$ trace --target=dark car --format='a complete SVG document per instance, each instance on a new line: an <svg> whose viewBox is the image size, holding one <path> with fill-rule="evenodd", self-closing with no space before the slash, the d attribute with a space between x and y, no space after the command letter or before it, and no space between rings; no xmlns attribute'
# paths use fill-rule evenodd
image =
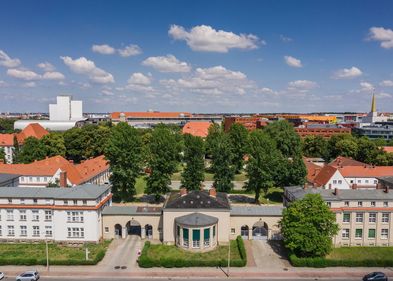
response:
<svg viewBox="0 0 393 281"><path fill-rule="evenodd" d="M363 277L363 281L388 281L388 277L382 272L373 272L368 274Z"/></svg>

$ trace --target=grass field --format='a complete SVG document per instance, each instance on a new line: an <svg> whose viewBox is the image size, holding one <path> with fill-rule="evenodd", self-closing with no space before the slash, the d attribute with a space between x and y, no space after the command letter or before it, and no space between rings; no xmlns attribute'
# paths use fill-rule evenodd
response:
<svg viewBox="0 0 393 281"><path fill-rule="evenodd" d="M282 197L283 193L283 189L282 188L272 187L274 188L270 188L266 194L261 194L259 199L262 204L282 204L283 200Z"/></svg>
<svg viewBox="0 0 393 281"><path fill-rule="evenodd" d="M340 248L334 248L332 252L326 257L326 259L337 260L351 260L355 261L368 260L385 260L388 258L393 259L393 247L342 247Z"/></svg>
<svg viewBox="0 0 393 281"><path fill-rule="evenodd" d="M144 192L146 185L146 181L144 177L145 176L140 176L142 177L137 178L135 186L136 190L136 194L139 195L144 194Z"/></svg>
<svg viewBox="0 0 393 281"><path fill-rule="evenodd" d="M234 181L243 181L247 180L245 172L240 174L236 174L234 177ZM208 172L205 172L205 181L213 181L213 174ZM173 180L181 180L181 172L177 172L173 174L171 178Z"/></svg>

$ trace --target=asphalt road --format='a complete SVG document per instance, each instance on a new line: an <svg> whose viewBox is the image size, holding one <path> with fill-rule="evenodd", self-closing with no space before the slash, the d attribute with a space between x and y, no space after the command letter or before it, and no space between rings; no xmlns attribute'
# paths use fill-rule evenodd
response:
<svg viewBox="0 0 393 281"><path fill-rule="evenodd" d="M271 279L267 278L261 279L242 279L234 278L236 279L228 278L203 278L199 279L177 278L118 278L108 277L99 279L95 278L91 278L75 279L71 276L67 278L57 278L53 277L53 278L44 277L39 280L42 281L50 281L54 280L61 281L76 280L91 281L95 280L104 281L106 280L111 281L122 281L126 280L139 281L153 281L162 280L185 281L199 281L204 280L225 281L231 280L236 281L240 281L244 280L251 281L270 280L277 281L288 281L292 280L297 281L308 281L312 280L316 281L325 281L332 280L336 281L361 280L360 278L342 279L320 279L316 278L302 279L297 278L293 279L277 279L273 278ZM15 280L14 278L9 277L2 279L7 281L10 280Z"/></svg>

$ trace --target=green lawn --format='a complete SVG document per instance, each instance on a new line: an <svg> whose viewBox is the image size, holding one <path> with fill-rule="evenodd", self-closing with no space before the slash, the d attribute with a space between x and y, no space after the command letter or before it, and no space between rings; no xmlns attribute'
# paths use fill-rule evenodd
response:
<svg viewBox="0 0 393 281"><path fill-rule="evenodd" d="M104 242L97 244L90 243L79 247L71 247L54 243L49 243L49 262L53 264L63 264L67 265L70 264L74 265L81 264L95 264L102 259L111 241L104 241ZM27 243L18 243L16 244L0 243L0 264L3 265L7 264L14 265L12 264L29 265L46 264L46 247L45 243L39 243L35 244ZM85 250L87 246L89 253L89 261L86 263L85 256Z"/></svg>
<svg viewBox="0 0 393 281"><path fill-rule="evenodd" d="M135 186L136 190L136 194L139 195L144 194L144 193L146 186L146 181L144 176L142 176L137 178Z"/></svg>
<svg viewBox="0 0 393 281"><path fill-rule="evenodd" d="M354 261L369 260L380 260L393 259L393 247L342 247L340 248L334 248L330 254L325 258L328 260L350 260Z"/></svg>
<svg viewBox="0 0 393 281"><path fill-rule="evenodd" d="M234 181L243 181L247 180L245 172L240 174L236 174L234 177ZM213 178L214 175L212 173L206 172L205 172L205 181L211 181L215 180ZM173 174L171 178L173 180L181 180L181 172L177 172Z"/></svg>
<svg viewBox="0 0 393 281"><path fill-rule="evenodd" d="M282 188L272 187L274 188L270 188L266 194L261 194L259 199L262 204L282 204L283 200L282 197L283 193L283 189Z"/></svg>

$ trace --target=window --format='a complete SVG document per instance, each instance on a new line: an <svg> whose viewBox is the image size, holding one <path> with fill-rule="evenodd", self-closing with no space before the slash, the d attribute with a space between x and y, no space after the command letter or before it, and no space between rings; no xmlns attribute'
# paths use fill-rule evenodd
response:
<svg viewBox="0 0 393 281"><path fill-rule="evenodd" d="M87 200L83 200L83 205L87 205Z"/></svg>
<svg viewBox="0 0 393 281"><path fill-rule="evenodd" d="M358 207L362 207L363 206L363 202L362 201L358 201Z"/></svg>
<svg viewBox="0 0 393 281"><path fill-rule="evenodd" d="M35 221L39 221L39 211L37 210L33 210L32 213L32 220Z"/></svg>
<svg viewBox="0 0 393 281"><path fill-rule="evenodd" d="M377 184L377 180L374 180L374 184Z"/></svg>
<svg viewBox="0 0 393 281"><path fill-rule="evenodd" d="M14 226L9 225L7 226L8 232L8 236L14 236L15 234Z"/></svg>
<svg viewBox="0 0 393 281"><path fill-rule="evenodd" d="M369 229L368 232L368 238L375 238L376 236L376 234L375 229Z"/></svg>
<svg viewBox="0 0 393 281"><path fill-rule="evenodd" d="M388 207L388 202L386 200L384 203L383 201L383 206L386 207Z"/></svg>
<svg viewBox="0 0 393 281"><path fill-rule="evenodd" d="M78 204L78 201L77 200L73 200L73 204L76 205Z"/></svg>
<svg viewBox="0 0 393 281"><path fill-rule="evenodd" d="M369 213L369 222L371 223L375 223L376 221L376 213Z"/></svg>
<svg viewBox="0 0 393 281"><path fill-rule="evenodd" d="M20 204L25 204L25 200L24 199L20 199Z"/></svg>
<svg viewBox="0 0 393 281"><path fill-rule="evenodd" d="M83 212L75 211L68 211L67 214L67 222L73 222L77 223L80 222L84 222Z"/></svg>
<svg viewBox="0 0 393 281"><path fill-rule="evenodd" d="M0 224L0 236L2 236L2 226Z"/></svg>
<svg viewBox="0 0 393 281"><path fill-rule="evenodd" d="M46 212L45 210L45 220L48 221L52 221L52 211L51 210L47 210Z"/></svg>
<svg viewBox="0 0 393 281"><path fill-rule="evenodd" d="M375 201L371 201L371 206L374 207L376 206L376 202Z"/></svg>
<svg viewBox="0 0 393 281"><path fill-rule="evenodd" d="M20 236L27 236L27 226L23 225L21 225L20 228Z"/></svg>
<svg viewBox="0 0 393 281"><path fill-rule="evenodd" d="M19 211L20 217L20 221L26 221L26 210L21 210Z"/></svg>
<svg viewBox="0 0 393 281"><path fill-rule="evenodd" d="M36 237L40 236L40 233L39 226L33 226L33 236Z"/></svg>
<svg viewBox="0 0 393 281"><path fill-rule="evenodd" d="M383 213L382 216L382 222L384 223L388 223L389 221L389 213Z"/></svg>
<svg viewBox="0 0 393 281"><path fill-rule="evenodd" d="M46 199L45 203L47 204L45 205L50 205L51 204L51 200L50 199Z"/></svg>
<svg viewBox="0 0 393 281"><path fill-rule="evenodd" d="M235 232L235 228L231 228L231 233L232 235L235 234L236 230Z"/></svg>
<svg viewBox="0 0 393 281"><path fill-rule="evenodd" d="M109 233L109 227L105 227L104 229L105 233Z"/></svg>
<svg viewBox="0 0 393 281"><path fill-rule="evenodd" d="M330 207L331 207L331 202L326 202L327 206Z"/></svg>
<svg viewBox="0 0 393 281"><path fill-rule="evenodd" d="M381 229L381 239L388 239L388 234L389 230L387 229Z"/></svg>
<svg viewBox="0 0 393 281"><path fill-rule="evenodd" d="M345 206L349 206L349 201L345 201L344 204Z"/></svg>
<svg viewBox="0 0 393 281"><path fill-rule="evenodd" d="M363 229L356 229L355 232L355 238L362 238Z"/></svg>
<svg viewBox="0 0 393 281"><path fill-rule="evenodd" d="M365 180L365 183L369 183L369 180Z"/></svg>
<svg viewBox="0 0 393 281"><path fill-rule="evenodd" d="M7 210L7 221L13 221L14 219L13 210Z"/></svg>
<svg viewBox="0 0 393 281"><path fill-rule="evenodd" d="M338 180L338 184L342 184L342 180Z"/></svg>
<svg viewBox="0 0 393 281"><path fill-rule="evenodd" d="M361 180L358 180L358 183L361 183Z"/></svg>
<svg viewBox="0 0 393 281"><path fill-rule="evenodd" d="M8 199L8 203L11 204L12 204L12 199Z"/></svg>
<svg viewBox="0 0 393 281"><path fill-rule="evenodd" d="M68 205L68 201L66 200L63 201L64 205Z"/></svg>
<svg viewBox="0 0 393 281"><path fill-rule="evenodd" d="M349 238L349 236L350 230L348 229L342 229L342 238Z"/></svg>
<svg viewBox="0 0 393 281"><path fill-rule="evenodd" d="M343 216L343 222L348 223L350 222L350 213L344 213Z"/></svg>
<svg viewBox="0 0 393 281"><path fill-rule="evenodd" d="M333 180L333 184L337 184L337 180Z"/></svg>
<svg viewBox="0 0 393 281"><path fill-rule="evenodd" d="M38 200L37 199L33 199L33 203L36 204L38 203Z"/></svg>
<svg viewBox="0 0 393 281"><path fill-rule="evenodd" d="M32 182L33 178L31 177L29 177L29 181Z"/></svg>
<svg viewBox="0 0 393 281"><path fill-rule="evenodd" d="M51 237L52 235L52 226L45 226L45 236L47 237Z"/></svg>
<svg viewBox="0 0 393 281"><path fill-rule="evenodd" d="M72 227L74 228L67 228L68 232L68 238L84 238L84 228L76 228Z"/></svg>
<svg viewBox="0 0 393 281"><path fill-rule="evenodd" d="M358 223L362 223L363 221L363 213L356 213L356 222Z"/></svg>

